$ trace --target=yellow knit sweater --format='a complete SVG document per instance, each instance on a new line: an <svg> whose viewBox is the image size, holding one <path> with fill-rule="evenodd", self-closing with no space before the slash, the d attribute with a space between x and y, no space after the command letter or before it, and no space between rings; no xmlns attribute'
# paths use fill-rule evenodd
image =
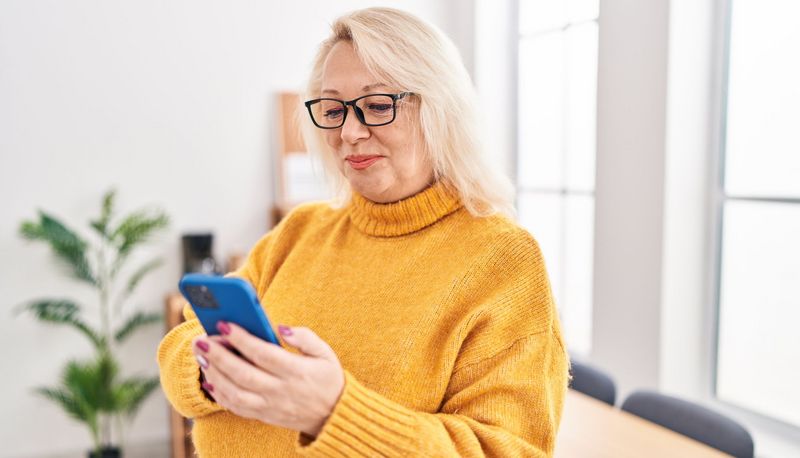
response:
<svg viewBox="0 0 800 458"><path fill-rule="evenodd" d="M334 210L324 203L304 204L293 211L253 247L243 267L233 274L252 282L273 325L308 326L335 350L345 371L345 389L319 436L309 444L297 432L235 416L204 396L199 383L199 369L190 349L192 338L204 332L188 306L184 310L188 320L167 334L157 350L162 386L169 401L184 416L194 418L192 438L201 457L313 456L318 457L401 456L551 456L568 381L568 361L543 259L537 243L529 233L503 216L474 218L440 182L413 196L392 204L376 204L355 193L346 207Z"/></svg>

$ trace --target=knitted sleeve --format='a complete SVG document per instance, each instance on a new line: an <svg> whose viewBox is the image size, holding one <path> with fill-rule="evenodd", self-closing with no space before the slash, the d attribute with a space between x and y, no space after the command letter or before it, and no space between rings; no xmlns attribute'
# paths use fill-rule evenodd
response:
<svg viewBox="0 0 800 458"><path fill-rule="evenodd" d="M343 394L317 438L310 442L301 435L296 452L312 457L377 456L552 456L568 380L569 363L543 263L535 241L529 237L511 250L498 250L493 260L480 266L472 282L482 289L491 289L490 293L476 298L484 304L470 320L442 405L437 413L414 411L364 386L351 374L346 372Z"/></svg>
<svg viewBox="0 0 800 458"><path fill-rule="evenodd" d="M205 333L197 318L192 318L175 327L162 339L157 352L157 359L160 371L160 379L163 392L170 403L182 416L189 418L195 418L222 410L222 407L207 398L202 391L200 384L200 369L191 349L191 343L194 338ZM187 304L184 308L184 316L193 314Z"/></svg>

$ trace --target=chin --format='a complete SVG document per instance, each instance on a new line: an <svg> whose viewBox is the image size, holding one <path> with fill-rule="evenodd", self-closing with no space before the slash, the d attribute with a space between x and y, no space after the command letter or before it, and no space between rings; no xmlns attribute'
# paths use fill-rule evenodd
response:
<svg viewBox="0 0 800 458"><path fill-rule="evenodd" d="M380 197L390 188L378 180L366 180L360 181L350 181L351 189L369 199L377 202L380 201Z"/></svg>

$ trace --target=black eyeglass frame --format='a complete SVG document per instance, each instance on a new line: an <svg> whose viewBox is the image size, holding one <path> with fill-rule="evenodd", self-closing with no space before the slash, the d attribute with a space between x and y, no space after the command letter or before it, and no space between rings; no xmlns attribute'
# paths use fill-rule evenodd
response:
<svg viewBox="0 0 800 458"><path fill-rule="evenodd" d="M336 129L340 128L344 125L348 113L347 106L352 107L356 117L362 125L370 127L384 126L393 122L396 118L397 110L397 101L407 96L416 95L412 92L402 92L397 94L377 93L364 95L348 101L332 98L321 98L310 100L304 102L313 123L317 127L323 129ZM375 96L384 96L392 98L392 119L386 122L377 124L371 124L366 122L363 111L356 104L359 100ZM340 102L345 108L340 125L333 127L328 127L318 124L314 117L311 106L325 100Z"/></svg>

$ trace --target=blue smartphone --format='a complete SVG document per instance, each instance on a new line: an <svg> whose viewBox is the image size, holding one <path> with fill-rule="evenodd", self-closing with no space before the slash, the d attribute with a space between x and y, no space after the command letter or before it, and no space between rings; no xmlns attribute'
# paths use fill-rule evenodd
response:
<svg viewBox="0 0 800 458"><path fill-rule="evenodd" d="M246 281L240 278L215 276L199 274L185 274L179 283L179 288L184 297L188 300L203 327L208 335L219 335L216 325L220 321L232 322L240 326L253 335L273 344L280 345L278 340L259 302L254 288Z"/></svg>

